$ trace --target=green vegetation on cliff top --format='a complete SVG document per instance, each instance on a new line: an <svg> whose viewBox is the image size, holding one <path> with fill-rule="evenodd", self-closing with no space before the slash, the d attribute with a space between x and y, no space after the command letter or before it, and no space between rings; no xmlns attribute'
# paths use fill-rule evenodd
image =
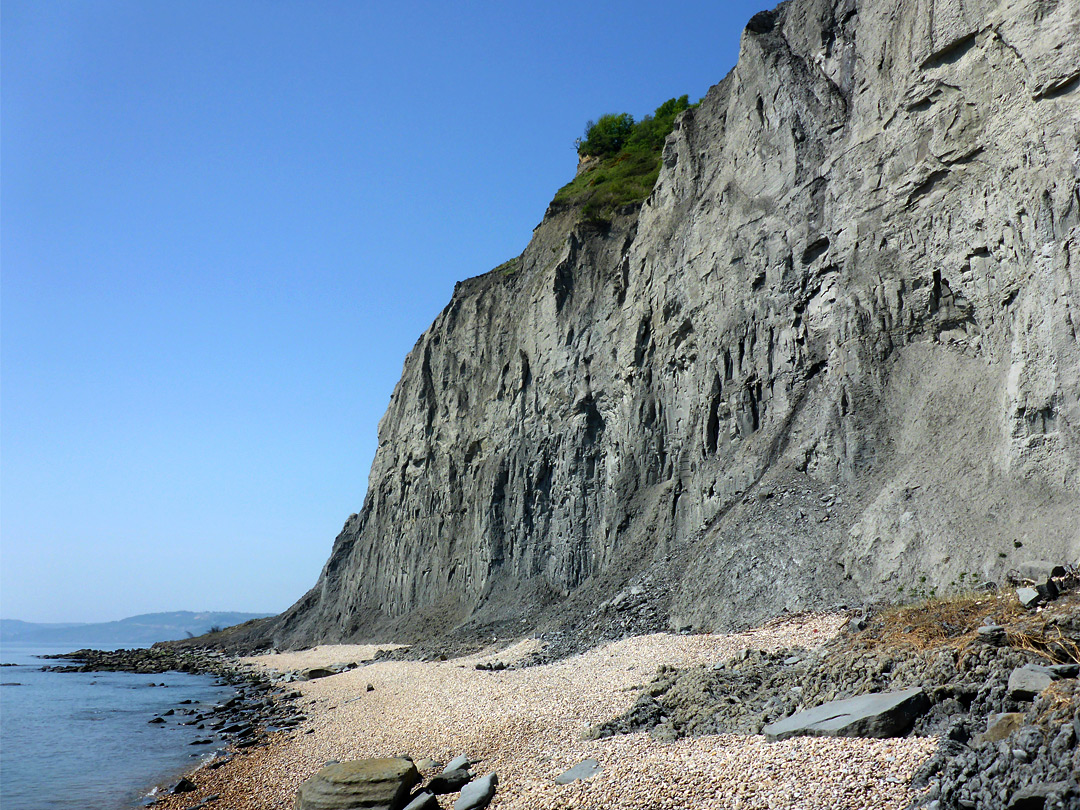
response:
<svg viewBox="0 0 1080 810"><path fill-rule="evenodd" d="M557 192L554 203L581 206L583 219L606 223L618 207L643 201L651 192L659 173L663 146L666 136L672 131L676 116L685 110L698 105L688 103L687 95L665 101L653 114L637 122L628 113L614 113L601 116L597 121L588 121L584 137L576 141L579 157L594 159L594 163Z"/></svg>
<svg viewBox="0 0 1080 810"><path fill-rule="evenodd" d="M664 102L653 113L636 122L628 112L607 114L587 123L584 137L574 141L581 159L590 158L594 161L555 194L553 203L580 207L582 218L595 223L607 223L620 206L643 202L651 192L659 173L665 139L672 130L675 118L682 112L699 105L689 103L687 94ZM521 269L520 255L498 265L490 272L509 276Z"/></svg>

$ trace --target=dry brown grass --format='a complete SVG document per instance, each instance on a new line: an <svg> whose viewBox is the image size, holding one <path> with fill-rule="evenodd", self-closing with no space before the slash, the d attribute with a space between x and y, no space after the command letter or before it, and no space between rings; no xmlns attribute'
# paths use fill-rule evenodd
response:
<svg viewBox="0 0 1080 810"><path fill-rule="evenodd" d="M947 647L959 650L966 648L977 637L977 630L988 617L1007 628L1026 612L1012 591L995 593L974 592L948 597L934 598L907 605L892 607L881 612L856 639L869 648L889 646L923 650Z"/></svg>
<svg viewBox="0 0 1080 810"><path fill-rule="evenodd" d="M964 652L976 641L978 629L988 618L1005 628L1009 645L1031 651L1052 662L1080 662L1080 645L1075 638L1066 634L1058 624L1059 620L1080 611L1080 593L1068 594L1036 611L1025 609L1012 590L993 593L968 593L950 597L929 599L917 603L889 608L874 617L869 626L856 637L855 643L866 648L893 647L920 650L946 648Z"/></svg>
<svg viewBox="0 0 1080 810"><path fill-rule="evenodd" d="M1060 628L1047 622L1043 627L1030 630L1020 630L1014 633L1010 631L1008 638L1010 645L1033 652L1056 663L1080 663L1080 647L1074 639L1064 634Z"/></svg>
<svg viewBox="0 0 1080 810"><path fill-rule="evenodd" d="M1042 724L1071 714L1076 707L1080 696L1080 691L1075 680L1060 680L1053 683L1042 692L1039 697L1039 704L1040 708L1037 721Z"/></svg>

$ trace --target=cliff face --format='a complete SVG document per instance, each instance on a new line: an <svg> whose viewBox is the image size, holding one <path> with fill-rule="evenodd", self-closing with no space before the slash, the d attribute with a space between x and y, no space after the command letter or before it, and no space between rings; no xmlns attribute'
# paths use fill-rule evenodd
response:
<svg viewBox="0 0 1080 810"><path fill-rule="evenodd" d="M749 22L736 68L675 125L654 193L639 210L624 210L606 227L578 222L577 211L551 207L517 264L459 284L451 302L413 348L379 429L379 446L362 512L349 518L314 589L271 625L276 644L292 646L394 632L417 635L462 625L526 628L570 608L599 615L617 589L640 582L671 626L724 627L778 613L970 579L996 579L1024 560L1080 561L1080 1L794 0Z"/></svg>

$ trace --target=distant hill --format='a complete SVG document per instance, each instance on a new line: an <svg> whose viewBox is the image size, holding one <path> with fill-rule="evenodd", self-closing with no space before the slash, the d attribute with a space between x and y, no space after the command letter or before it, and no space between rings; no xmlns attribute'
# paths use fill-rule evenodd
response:
<svg viewBox="0 0 1080 810"><path fill-rule="evenodd" d="M0 640L7 642L34 642L46 644L76 644L82 646L148 645L160 641L174 640L205 634L215 627L222 628L270 615L262 613L174 611L139 615L112 622L98 623L35 623L9 619L0 619Z"/></svg>

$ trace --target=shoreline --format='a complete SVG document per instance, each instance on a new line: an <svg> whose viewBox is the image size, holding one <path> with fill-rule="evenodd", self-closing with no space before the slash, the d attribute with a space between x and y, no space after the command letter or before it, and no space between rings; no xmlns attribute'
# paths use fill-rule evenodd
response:
<svg viewBox="0 0 1080 810"><path fill-rule="evenodd" d="M178 650L156 645L148 648L124 648L113 650L81 649L73 652L41 655L39 659L70 662L41 666L42 672L69 673L114 672L143 675L172 672L213 678L215 685L231 689L231 695L212 705L203 705L188 699L179 699L167 709L148 716L146 723L159 725L178 724L193 727L201 733L186 745L203 745L215 748L197 764L169 770L151 784L132 786L132 793L141 796L141 801L117 804L117 808L158 806L179 785L178 799L190 793L183 789L194 773L221 768L243 753L267 745L272 734L298 725L305 719L294 705L299 693L294 690L282 689L282 685L257 667L244 663L239 657L204 648Z"/></svg>
<svg viewBox="0 0 1080 810"><path fill-rule="evenodd" d="M741 633L692 635L657 633L602 643L578 654L552 660L540 639L524 639L447 660L420 656L400 645L332 645L232 659L233 666L271 685L259 705L293 699L296 723L260 736L258 745L188 774L196 789L183 796L165 796L155 805L163 810L189 810L213 805L234 810L289 810L299 784L331 762L401 756L412 758L426 779L459 754L473 761L475 774L498 773L495 810L695 807L705 810L836 810L962 807L974 800L994 802L1035 789L1048 809L1080 797L1080 665L1080 591L1073 580L1061 580L1062 597L1039 607L1023 607L1012 591L974 593L850 618L843 614L788 615ZM769 724L831 701L913 689L926 699L905 727L866 736L761 736ZM558 785L556 777L587 759L599 761L601 771L587 780ZM1054 673L1040 688L1017 691L1012 684L1018 673ZM450 810L454 796L443 795L438 807Z"/></svg>
<svg viewBox="0 0 1080 810"><path fill-rule="evenodd" d="M53 658L71 653L58 645L3 640L4 663L3 720L3 783L0 787L0 807L33 808L73 804L117 809L138 807L151 786L178 778L206 760L212 749L225 748L225 740L214 740L212 744L195 744L206 732L183 722L191 719L180 711L223 703L235 696L235 690L211 675L172 671L152 675L119 668L71 675L49 671L49 665L65 663ZM171 711L166 724L148 724L151 717Z"/></svg>
<svg viewBox="0 0 1080 810"><path fill-rule="evenodd" d="M653 634L606 643L560 661L524 667L516 666L538 650L535 639L446 661L374 660L378 645L317 647L303 652L259 655L241 660L283 677L299 669L337 664L351 655L369 661L337 674L295 684L306 721L293 730L272 735L268 744L215 770L199 769L189 775L199 788L185 797L166 797L155 806L167 810L186 810L211 795L231 810L284 810L291 808L296 787L329 761L401 755L443 763L461 753L478 763L477 773L498 772L499 788L491 807L512 810L531 808L683 807L786 807L855 808L869 806L901 809L911 802L910 779L938 746L935 738L873 740L804 738L769 744L761 736L710 735L665 742L642 732L591 740L581 739L586 730L630 709L661 666L710 666L751 649L818 648L839 632L844 616L796 616L741 633L722 635ZM588 781L555 786L554 777L586 758L600 760L604 770ZM451 808L452 796L442 796L440 807Z"/></svg>

